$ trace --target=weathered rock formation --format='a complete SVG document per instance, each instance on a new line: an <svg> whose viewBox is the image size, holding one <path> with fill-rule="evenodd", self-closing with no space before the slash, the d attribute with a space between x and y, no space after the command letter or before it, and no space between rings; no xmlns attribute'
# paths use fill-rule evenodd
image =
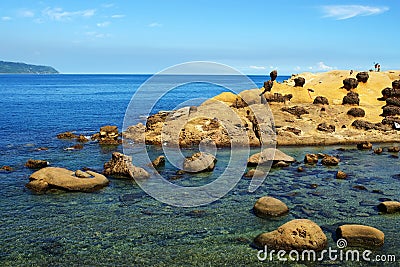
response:
<svg viewBox="0 0 400 267"><path fill-rule="evenodd" d="M351 91L345 96L343 98L342 104L344 105L348 104L349 105L359 105L360 101L359 96L359 94Z"/></svg>
<svg viewBox="0 0 400 267"><path fill-rule="evenodd" d="M183 163L183 167L182 169L186 172L190 173L207 172L213 171L215 167L217 160L214 156L208 153L200 152L198 152L187 158L186 157Z"/></svg>
<svg viewBox="0 0 400 267"><path fill-rule="evenodd" d="M65 132L63 133L57 134L57 138L60 139L76 139L78 136L77 135L72 133L73 132Z"/></svg>
<svg viewBox="0 0 400 267"><path fill-rule="evenodd" d="M290 163L295 162L295 159L279 150L274 148L266 148L264 150L249 157L248 162L248 166L255 166L265 164L272 161L272 163L276 163L281 161L283 162Z"/></svg>
<svg viewBox="0 0 400 267"><path fill-rule="evenodd" d="M296 77L294 80L295 85L293 86L298 87L303 87L305 83L305 78L301 77Z"/></svg>
<svg viewBox="0 0 400 267"><path fill-rule="evenodd" d="M352 108L346 113L349 115L355 117L365 117L365 111L363 109L359 108L358 108L354 107L356 108Z"/></svg>
<svg viewBox="0 0 400 267"><path fill-rule="evenodd" d="M325 132L331 133L335 132L335 126L333 125L329 125L325 122L322 123L317 126L317 130Z"/></svg>
<svg viewBox="0 0 400 267"><path fill-rule="evenodd" d="M122 141L119 137L120 135L118 131L118 127L116 126L112 126L108 125L100 128L100 132L96 134L95 134L90 138L93 140L98 140L100 145L117 145L122 143Z"/></svg>
<svg viewBox="0 0 400 267"><path fill-rule="evenodd" d="M260 234L254 239L254 243L257 247L263 249L266 245L270 251L270 249L290 251L291 250L303 251L304 250L312 250L319 251L324 249L327 244L327 238L320 227L315 223L307 219L297 219L288 222L279 227L278 229L271 232Z"/></svg>
<svg viewBox="0 0 400 267"><path fill-rule="evenodd" d="M39 160L29 159L25 164L25 166L31 169L39 169L47 167L49 164L49 162L44 160Z"/></svg>
<svg viewBox="0 0 400 267"><path fill-rule="evenodd" d="M351 90L357 88L358 84L358 83L357 79L353 78L347 78L343 80L343 88L348 89L346 90Z"/></svg>
<svg viewBox="0 0 400 267"><path fill-rule="evenodd" d="M275 81L278 75L277 70L274 70L270 72L270 75L271 81Z"/></svg>
<svg viewBox="0 0 400 267"><path fill-rule="evenodd" d="M329 105L329 102L327 98L322 96L318 96L314 99L313 104L316 104Z"/></svg>
<svg viewBox="0 0 400 267"><path fill-rule="evenodd" d="M328 166L335 166L339 164L340 160L337 158L333 156L327 155L325 155L321 162L323 165Z"/></svg>
<svg viewBox="0 0 400 267"><path fill-rule="evenodd" d="M319 158L317 154L306 154L304 160L305 163L308 164L314 164L318 163Z"/></svg>
<svg viewBox="0 0 400 267"><path fill-rule="evenodd" d="M26 186L30 189L36 192L41 193L45 192L50 189L60 189L69 191L73 191L92 192L100 189L108 185L109 183L108 179L104 176L100 174L90 171L82 172L82 173L71 171L67 169L55 167L47 167L33 173L30 177L30 182ZM84 178L81 178L82 174L83 173L89 175Z"/></svg>
<svg viewBox="0 0 400 267"><path fill-rule="evenodd" d="M103 174L117 178L143 179L149 178L150 174L145 170L143 168L137 167L132 164L132 157L123 154L118 152L114 152L110 161L105 163L104 166Z"/></svg>
<svg viewBox="0 0 400 267"><path fill-rule="evenodd" d="M356 78L358 82L366 83L368 81L369 77L369 76L368 72L359 72L358 74L357 72Z"/></svg>
<svg viewBox="0 0 400 267"><path fill-rule="evenodd" d="M365 142L358 143L357 145L357 149L362 150L371 150L373 146L372 145L370 142L365 141Z"/></svg>
<svg viewBox="0 0 400 267"><path fill-rule="evenodd" d="M301 118L301 116L305 114L309 114L309 112L303 107L298 106L294 106L292 107L284 107L283 106L282 111L287 112L296 116L298 117L296 118Z"/></svg>

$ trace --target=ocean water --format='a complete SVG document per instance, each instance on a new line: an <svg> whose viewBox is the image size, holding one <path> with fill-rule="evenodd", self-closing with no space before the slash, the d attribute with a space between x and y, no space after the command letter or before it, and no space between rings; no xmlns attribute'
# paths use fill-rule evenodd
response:
<svg viewBox="0 0 400 267"><path fill-rule="evenodd" d="M299 161L287 168L271 170L263 185L253 193L248 192L249 179L241 179L234 189L224 197L211 204L195 208L172 207L159 202L146 194L133 181L110 178L110 186L94 193L75 193L53 192L42 195L34 194L24 187L33 171L23 166L29 158L48 160L52 165L74 170L86 167L102 172L103 164L110 159L113 151L122 151L122 147L103 147L94 142L87 143L82 150L65 151L76 142L58 140L55 134L66 131L74 131L88 135L98 131L101 126L111 124L122 128L125 112L132 96L149 75L0 75L0 166L8 165L14 168L13 172L0 171L0 266L264 266L281 266L280 261L260 262L257 258L257 250L250 245L253 238L263 232L272 231L287 221L298 218L309 218L321 226L328 238L329 246L335 249L335 231L338 225L346 223L364 224L379 228L385 233L385 243L383 247L373 251L373 255L395 255L400 262L400 250L398 233L400 214L382 215L375 209L381 200L400 200L400 175L399 160L396 154L386 152L378 156L369 151L357 151L354 146L308 147L281 147L282 150ZM182 86L166 94L153 107L152 112L178 107L183 102L193 104L228 90L222 87L199 82ZM287 216L277 219L262 219L253 215L251 210L256 200L265 195L277 197L289 206L290 212ZM186 174L175 183L190 186L209 183L223 171L222 167L229 158L229 151L223 149L218 152L218 163L213 174ZM302 161L306 153L324 153L336 155L342 160L338 167L310 166L304 165ZM292 263L295 266L381 266L376 262L344 262L327 260L323 262ZM241 89L247 89L247 83L236 82L234 77L225 76L220 79ZM174 180L175 170L167 164L160 172ZM249 76L259 88L268 77L263 76ZM340 169L350 176L345 180L335 180L335 172ZM149 147L149 156L154 157L162 153L161 148ZM137 114L136 121L143 121L143 114ZM305 172L297 173L298 166L304 166ZM356 184L364 186L365 190L355 189ZM394 263L386 263L387 266L399 266ZM289 77L278 77L279 82ZM48 147L46 151L37 149L41 147Z"/></svg>

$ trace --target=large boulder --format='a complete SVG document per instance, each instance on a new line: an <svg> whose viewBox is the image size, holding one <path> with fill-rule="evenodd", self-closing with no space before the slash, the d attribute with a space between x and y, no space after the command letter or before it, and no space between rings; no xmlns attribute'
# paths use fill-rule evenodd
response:
<svg viewBox="0 0 400 267"><path fill-rule="evenodd" d="M327 246L327 237L319 226L311 220L305 219L295 219L284 224L274 231L258 235L254 240L254 244L259 248L263 248L268 247L268 249L283 250L287 251L294 250L300 251L309 250L321 251Z"/></svg>
<svg viewBox="0 0 400 267"><path fill-rule="evenodd" d="M381 202L377 207L379 211L386 213L393 213L400 212L400 202L396 201L383 201L385 202Z"/></svg>
<svg viewBox="0 0 400 267"><path fill-rule="evenodd" d="M294 80L295 85L293 86L298 87L303 87L305 83L305 78L301 77L296 77Z"/></svg>
<svg viewBox="0 0 400 267"><path fill-rule="evenodd" d="M47 167L49 164L49 162L44 160L40 160L30 159L25 163L25 166L31 169L39 169Z"/></svg>
<svg viewBox="0 0 400 267"><path fill-rule="evenodd" d="M134 166L132 163L132 157L123 154L118 152L114 152L110 161L105 163L104 166L103 174L113 176L116 178L120 178L141 179L145 179L150 177L150 175L147 171L142 168Z"/></svg>
<svg viewBox="0 0 400 267"><path fill-rule="evenodd" d="M349 115L355 117L365 117L365 112L364 110L360 108L355 107L348 110L347 115Z"/></svg>
<svg viewBox="0 0 400 267"><path fill-rule="evenodd" d="M336 232L337 238L344 238L347 242L347 246L365 247L370 248L368 247L373 247L382 246L384 243L384 233L381 231L373 227L362 225L351 224L347 225L343 225L337 228Z"/></svg>
<svg viewBox="0 0 400 267"><path fill-rule="evenodd" d="M358 82L366 83L368 81L369 77L369 76L368 72L359 72L356 76Z"/></svg>
<svg viewBox="0 0 400 267"><path fill-rule="evenodd" d="M321 162L323 165L328 166L335 166L339 164L340 161L341 160L333 156L327 155L325 155Z"/></svg>
<svg viewBox="0 0 400 267"><path fill-rule="evenodd" d="M109 183L108 179L104 176L100 174L90 171L82 172L88 175L87 178L82 178L76 175L76 172L67 169L55 167L47 167L33 173L30 177L30 182L26 186L33 191L41 193L53 188L66 190L69 191L73 191L92 192L100 189L108 185Z"/></svg>
<svg viewBox="0 0 400 267"><path fill-rule="evenodd" d="M287 214L289 211L289 209L285 203L278 199L271 197L265 196L258 199L253 208L253 211L255 215L262 218L275 217L281 216Z"/></svg>
<svg viewBox="0 0 400 267"><path fill-rule="evenodd" d="M327 98L322 96L318 96L314 99L313 104L316 104L329 105L329 102Z"/></svg>
<svg viewBox="0 0 400 267"><path fill-rule="evenodd" d="M343 98L342 104L344 105L348 104L349 105L359 105L360 100L359 98L359 94L354 92L350 92L345 96Z"/></svg>
<svg viewBox="0 0 400 267"><path fill-rule="evenodd" d="M119 127L115 126L108 125L106 126L101 127L99 133L95 134L90 138L93 140L98 140L100 145L117 145L122 143L122 141L119 137L120 135L118 129L118 128Z"/></svg>
<svg viewBox="0 0 400 267"><path fill-rule="evenodd" d="M248 162L248 166L253 166L265 164L272 161L274 163L281 162L279 161L290 163L295 162L295 159L279 150L274 148L266 148L264 150L249 157Z"/></svg>
<svg viewBox="0 0 400 267"><path fill-rule="evenodd" d="M343 88L348 89L346 90L351 90L357 88L358 84L358 83L357 79L353 78L347 78L343 80Z"/></svg>
<svg viewBox="0 0 400 267"><path fill-rule="evenodd" d="M317 154L306 154L304 160L305 163L308 164L314 164L318 163L319 157Z"/></svg>
<svg viewBox="0 0 400 267"><path fill-rule="evenodd" d="M215 167L217 160L214 156L208 153L200 152L198 152L187 158L186 157L183 163L183 170L186 172L192 173L205 172L213 171Z"/></svg>

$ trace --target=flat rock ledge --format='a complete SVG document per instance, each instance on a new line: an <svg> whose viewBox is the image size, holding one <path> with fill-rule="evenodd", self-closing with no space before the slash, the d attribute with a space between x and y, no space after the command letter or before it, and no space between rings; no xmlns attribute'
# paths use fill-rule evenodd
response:
<svg viewBox="0 0 400 267"><path fill-rule="evenodd" d="M400 212L400 202L396 201L386 201L382 202L377 206L378 210L382 212L391 214L393 213Z"/></svg>
<svg viewBox="0 0 400 267"><path fill-rule="evenodd" d="M266 148L266 149L249 157L247 166L254 166L266 164L269 162L277 163L279 162L292 163L296 160L292 157L277 149L273 148Z"/></svg>
<svg viewBox="0 0 400 267"><path fill-rule="evenodd" d="M368 247L366 248L375 247L381 247L384 243L384 233L376 228L364 225L349 224L347 225L343 225L337 228L336 234L338 238L344 238L347 242L347 246L358 247Z"/></svg>
<svg viewBox="0 0 400 267"><path fill-rule="evenodd" d="M266 196L259 198L253 207L253 211L255 215L262 218L275 217L281 216L287 214L289 211L289 209L285 203L278 199L272 197Z"/></svg>
<svg viewBox="0 0 400 267"><path fill-rule="evenodd" d="M288 251L293 250L301 251L306 250L322 251L327 245L327 237L319 226L311 220L305 219L295 219L284 224L274 231L258 235L254 240L254 245L259 248L263 249L266 245L269 251L271 249Z"/></svg>
<svg viewBox="0 0 400 267"><path fill-rule="evenodd" d="M106 177L100 174L90 171L83 172L81 171L77 171L75 172L67 169L56 167L47 167L39 170L33 173L30 177L30 182L26 184L26 187L37 193L43 193L50 189L60 189L68 191L94 192L108 185L109 181ZM86 176L88 178L82 178L82 176Z"/></svg>

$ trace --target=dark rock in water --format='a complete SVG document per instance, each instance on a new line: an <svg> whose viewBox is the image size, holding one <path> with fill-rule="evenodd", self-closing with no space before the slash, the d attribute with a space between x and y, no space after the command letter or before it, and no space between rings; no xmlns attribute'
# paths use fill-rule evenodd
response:
<svg viewBox="0 0 400 267"><path fill-rule="evenodd" d="M329 105L329 102L327 98L322 96L318 96L314 99L313 104L316 104Z"/></svg>
<svg viewBox="0 0 400 267"><path fill-rule="evenodd" d="M304 172L304 168L300 166L300 167L297 168L297 171L300 172Z"/></svg>
<svg viewBox="0 0 400 267"><path fill-rule="evenodd" d="M369 76L368 72L359 72L356 76L358 82L366 83L368 81L369 77Z"/></svg>
<svg viewBox="0 0 400 267"><path fill-rule="evenodd" d="M317 188L318 186L318 184L310 184L310 188L313 189Z"/></svg>
<svg viewBox="0 0 400 267"><path fill-rule="evenodd" d="M270 77L272 81L275 81L278 75L277 70L274 70L270 72Z"/></svg>
<svg viewBox="0 0 400 267"><path fill-rule="evenodd" d="M304 160L305 163L310 164L314 164L318 163L319 158L317 154L306 154Z"/></svg>
<svg viewBox="0 0 400 267"><path fill-rule="evenodd" d="M348 89L346 90L351 90L357 88L358 84L358 83L357 79L353 78L347 78L343 80L343 88Z"/></svg>
<svg viewBox="0 0 400 267"><path fill-rule="evenodd" d="M321 163L326 166L335 166L339 164L340 160L337 158L333 156L326 155L322 160Z"/></svg>
<svg viewBox="0 0 400 267"><path fill-rule="evenodd" d="M342 238L346 239L348 246L365 247L369 248L372 247L378 247L384 245L384 233L377 229L369 226L361 225L352 225L343 225L337 228L336 233L337 238Z"/></svg>
<svg viewBox="0 0 400 267"><path fill-rule="evenodd" d="M305 83L305 78L302 77L298 77L294 79L295 85L293 86L298 87L303 87Z"/></svg>
<svg viewBox="0 0 400 267"><path fill-rule="evenodd" d="M309 114L309 112L303 107L295 106L293 107L283 107L281 110L285 112L287 112L296 116L299 118L301 118L301 116L305 114Z"/></svg>
<svg viewBox="0 0 400 267"><path fill-rule="evenodd" d="M49 162L44 160L39 160L29 159L25 164L26 167L33 169L39 169L47 167L49 164Z"/></svg>
<svg viewBox="0 0 400 267"><path fill-rule="evenodd" d="M364 191L368 189L364 186L360 185L356 185L352 187L355 189L361 190L365 190Z"/></svg>
<svg viewBox="0 0 400 267"><path fill-rule="evenodd" d="M388 150L388 152L394 152L395 153L400 152L400 147L389 147Z"/></svg>
<svg viewBox="0 0 400 267"><path fill-rule="evenodd" d="M379 155L380 154L383 152L383 149L379 147L379 148L374 149L374 153Z"/></svg>
<svg viewBox="0 0 400 267"><path fill-rule="evenodd" d="M2 166L0 169L1 171L5 171L10 172L14 170L12 167L8 166Z"/></svg>
<svg viewBox="0 0 400 267"><path fill-rule="evenodd" d="M136 203L143 199L143 197L146 195L142 193L133 193L131 194L127 194L119 196L119 200L125 204L134 203Z"/></svg>
<svg viewBox="0 0 400 267"><path fill-rule="evenodd" d="M365 141L365 142L358 143L357 145L357 149L360 150L371 150L372 148L372 144L369 142Z"/></svg>
<svg viewBox="0 0 400 267"><path fill-rule="evenodd" d="M396 201L383 201L385 202L381 202L377 207L379 211L387 213L393 213L400 212L400 202Z"/></svg>
<svg viewBox="0 0 400 267"><path fill-rule="evenodd" d="M66 132L58 134L57 133L57 138L60 139L77 139L75 138L79 137L71 132Z"/></svg>
<svg viewBox="0 0 400 267"><path fill-rule="evenodd" d="M390 201L392 201L392 199L384 197L382 198L377 199L381 202Z"/></svg>
<svg viewBox="0 0 400 267"><path fill-rule="evenodd" d="M255 177L253 178L261 177L265 177L266 175L266 173L260 170L255 169L251 169L243 175L245 176L244 177L252 178Z"/></svg>
<svg viewBox="0 0 400 267"><path fill-rule="evenodd" d="M365 201L360 201L359 204L361 206L376 206L376 201L368 200L370 201L366 200L368 201L363 200Z"/></svg>
<svg viewBox="0 0 400 267"><path fill-rule="evenodd" d="M400 80L396 80L392 82L392 88L395 89L400 89Z"/></svg>
<svg viewBox="0 0 400 267"><path fill-rule="evenodd" d="M400 180L400 174L397 174L390 177L394 178L392 179Z"/></svg>
<svg viewBox="0 0 400 267"><path fill-rule="evenodd" d="M371 191L372 193L379 194L383 194L385 193L381 190L380 190L375 189Z"/></svg>
<svg viewBox="0 0 400 267"><path fill-rule="evenodd" d="M400 157L397 155L390 155L391 158L396 158L396 159Z"/></svg>
<svg viewBox="0 0 400 267"><path fill-rule="evenodd" d="M278 162L273 164L273 167L281 168L284 167L288 167L289 165L289 164L283 161L278 161Z"/></svg>
<svg viewBox="0 0 400 267"><path fill-rule="evenodd" d="M331 133L335 132L335 126L333 125L328 125L328 124L324 122L325 123L322 123L317 126L317 130L326 132Z"/></svg>
<svg viewBox="0 0 400 267"><path fill-rule="evenodd" d="M384 116L391 116L400 115L400 108L399 106L389 105L390 106L385 106L381 109L383 109L383 113L381 114Z"/></svg>
<svg viewBox="0 0 400 267"><path fill-rule="evenodd" d="M290 132L296 135L300 135L301 134L301 130L293 127L286 127L286 128L282 130L289 132Z"/></svg>
<svg viewBox="0 0 400 267"><path fill-rule="evenodd" d="M363 109L359 108L352 108L346 113L349 115L355 117L365 117L365 111Z"/></svg>
<svg viewBox="0 0 400 267"><path fill-rule="evenodd" d="M360 100L359 98L359 94L354 92L350 92L345 96L343 98L342 104L344 105L348 104L349 105L359 105Z"/></svg>
<svg viewBox="0 0 400 267"><path fill-rule="evenodd" d="M336 179L346 179L347 178L347 174L344 172L339 170L336 174Z"/></svg>
<svg viewBox="0 0 400 267"><path fill-rule="evenodd" d="M338 199L334 201L337 201L335 202L342 204L347 203L347 200L345 199Z"/></svg>
<svg viewBox="0 0 400 267"><path fill-rule="evenodd" d="M85 143L89 141L84 135L80 135L76 138L77 142Z"/></svg>

